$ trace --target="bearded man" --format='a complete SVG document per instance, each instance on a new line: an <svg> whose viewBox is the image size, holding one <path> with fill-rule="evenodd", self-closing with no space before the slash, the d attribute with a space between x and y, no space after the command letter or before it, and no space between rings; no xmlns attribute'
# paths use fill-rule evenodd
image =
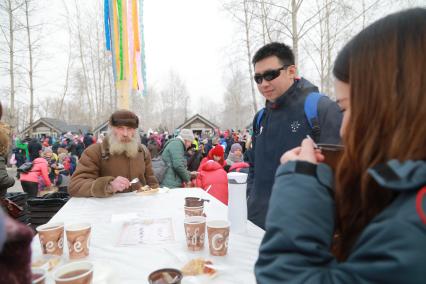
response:
<svg viewBox="0 0 426 284"><path fill-rule="evenodd" d="M91 145L83 152L76 169L72 177L68 191L71 196L86 197L107 197L119 192L127 192L138 189L142 186L148 185L152 188L158 188L159 184L152 170L151 159L148 149L140 143L137 131L139 121L137 116L132 112L125 110L118 110L111 115L109 122L109 133L101 143ZM132 185L130 181L135 178L138 178L140 182Z"/></svg>

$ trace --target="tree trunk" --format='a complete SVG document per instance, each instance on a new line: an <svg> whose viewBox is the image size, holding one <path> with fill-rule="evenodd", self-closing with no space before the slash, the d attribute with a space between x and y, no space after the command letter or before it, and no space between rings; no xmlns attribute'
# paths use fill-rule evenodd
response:
<svg viewBox="0 0 426 284"><path fill-rule="evenodd" d="M251 60L252 55L251 54L250 33L250 27L248 17L248 11L247 0L244 0L244 12L245 22L244 20L245 28L246 45L247 53L247 60L250 77L251 90L253 111L256 113L258 108L257 105L255 90L253 80L253 74Z"/></svg>
<svg viewBox="0 0 426 284"><path fill-rule="evenodd" d="M9 114L10 124L12 128L12 133L14 128L16 127L15 114L15 86L14 79L15 81L14 74L14 24L13 13L14 9L12 7L12 0L8 0L8 5L9 27L9 59L10 57L9 65L10 87L10 105Z"/></svg>
<svg viewBox="0 0 426 284"><path fill-rule="evenodd" d="M292 29L292 36L293 50L295 62L295 65L298 66L298 39L299 41L298 34L297 19L298 9L297 5L296 0L292 0L291 6L292 12L291 11Z"/></svg>
<svg viewBox="0 0 426 284"><path fill-rule="evenodd" d="M33 54L31 36L31 32L29 20L29 0L25 0L25 7L26 27L28 44L29 62L29 81L30 87L29 85L30 95L30 111L29 124L31 125L33 124L34 114L34 97L33 76ZM30 137L32 133L32 128L30 128Z"/></svg>
<svg viewBox="0 0 426 284"><path fill-rule="evenodd" d="M73 2L75 3L77 18L77 30L78 34L79 52L80 61L82 66L84 79L85 81L85 87L86 95L88 100L89 114L89 120L90 126L94 127L93 122L93 109L91 95L89 87L89 81L84 60L83 46L83 40L81 34L81 29L80 24L81 26L80 16L79 14L80 12L78 8L76 0Z"/></svg>

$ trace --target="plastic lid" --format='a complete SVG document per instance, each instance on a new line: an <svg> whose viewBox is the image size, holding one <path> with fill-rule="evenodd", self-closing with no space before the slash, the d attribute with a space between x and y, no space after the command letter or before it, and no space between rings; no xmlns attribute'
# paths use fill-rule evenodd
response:
<svg viewBox="0 0 426 284"><path fill-rule="evenodd" d="M228 183L231 184L245 184L247 181L247 176L249 176L245 173L237 172L232 172L227 174L228 178Z"/></svg>

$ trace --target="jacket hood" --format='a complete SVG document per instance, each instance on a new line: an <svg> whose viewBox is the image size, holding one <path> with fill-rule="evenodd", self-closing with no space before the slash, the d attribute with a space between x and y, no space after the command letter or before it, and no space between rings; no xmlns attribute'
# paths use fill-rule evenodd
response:
<svg viewBox="0 0 426 284"><path fill-rule="evenodd" d="M404 191L417 190L422 186L426 185L426 161L415 161L411 160L400 162L397 160L391 160L386 163L378 165L368 170L368 172L374 179L378 184L385 188L397 191Z"/></svg>
<svg viewBox="0 0 426 284"><path fill-rule="evenodd" d="M201 170L206 171L214 171L220 169L222 169L222 166L217 162L213 160L209 160L201 166Z"/></svg>

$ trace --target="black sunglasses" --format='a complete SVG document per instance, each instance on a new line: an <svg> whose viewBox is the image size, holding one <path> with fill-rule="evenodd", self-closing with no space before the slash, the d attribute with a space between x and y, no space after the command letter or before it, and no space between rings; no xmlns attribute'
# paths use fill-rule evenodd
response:
<svg viewBox="0 0 426 284"><path fill-rule="evenodd" d="M255 74L254 79L257 84L261 84L263 80L263 79L269 82L275 79L280 75L280 71L285 69L291 65L283 65L282 67L274 70L268 70L266 71L262 74Z"/></svg>

